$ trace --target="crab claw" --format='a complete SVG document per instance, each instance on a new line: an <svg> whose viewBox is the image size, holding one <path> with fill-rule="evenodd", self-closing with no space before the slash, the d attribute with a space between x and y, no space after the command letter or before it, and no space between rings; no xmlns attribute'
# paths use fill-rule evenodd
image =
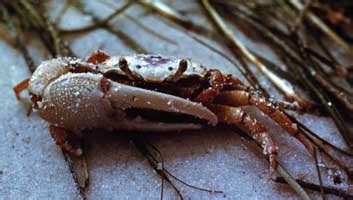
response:
<svg viewBox="0 0 353 200"><path fill-rule="evenodd" d="M147 111L162 112L166 113L166 117L168 118L168 114L181 114L194 117L206 121L210 124L215 125L217 124L217 119L216 115L207 108L200 103L195 102L175 96L167 94L145 89L135 87L111 81L110 80L109 90L105 93L106 97L111 103L112 107L121 109L126 111L130 109L136 109L142 112ZM180 126L183 124L179 122L180 123L174 123L174 126L178 125ZM163 125L168 127L167 123L163 123ZM170 128L173 126L169 123Z"/></svg>
<svg viewBox="0 0 353 200"><path fill-rule="evenodd" d="M112 81L104 77L100 74L86 73L66 73L49 84L44 91L43 99L39 103L38 111L42 118L46 119L47 121L60 127L65 127L71 130L76 130L84 128L94 128L115 129L167 131L190 129L197 129L201 127L199 121L190 121L183 119L189 117L196 119L200 119L214 125L217 123L217 117L209 109L198 103L175 96L150 90L135 87ZM152 120L157 116L163 116L161 120ZM176 115L178 116L177 120L169 120ZM149 117L145 118L147 112Z"/></svg>

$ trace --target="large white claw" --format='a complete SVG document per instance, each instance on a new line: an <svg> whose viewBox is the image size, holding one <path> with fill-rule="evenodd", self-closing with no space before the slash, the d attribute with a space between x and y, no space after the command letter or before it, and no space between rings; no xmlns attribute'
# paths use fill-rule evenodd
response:
<svg viewBox="0 0 353 200"><path fill-rule="evenodd" d="M180 113L190 115L205 120L214 125L217 123L217 117L209 110L200 104L179 97L126 85L115 82L105 78L101 74L83 73L71 73L69 72L52 81L44 90L43 99L38 104L38 111L42 118L54 125L72 130L96 128L113 129L123 129L143 131L153 130L156 131L168 131L175 130L196 129L201 128L201 124L197 124L190 122L172 123L154 122L137 118L127 120L125 110L129 108L145 109L149 109L174 113ZM105 80L108 86L104 88L102 84Z"/></svg>
<svg viewBox="0 0 353 200"><path fill-rule="evenodd" d="M213 125L217 124L217 118L215 114L201 104L186 99L171 95L163 93L140 88L135 87L111 81L110 89L107 94L114 107L117 107L123 109L130 108L134 108L149 109L174 113L178 113L190 115L202 119L206 120Z"/></svg>

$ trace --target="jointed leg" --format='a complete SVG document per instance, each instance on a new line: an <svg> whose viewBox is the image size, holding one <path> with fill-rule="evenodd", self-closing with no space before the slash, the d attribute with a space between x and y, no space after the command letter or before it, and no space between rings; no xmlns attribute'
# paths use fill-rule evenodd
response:
<svg viewBox="0 0 353 200"><path fill-rule="evenodd" d="M238 79L235 78L230 75L226 76L222 74L219 70L210 70L206 76L208 80L210 86L204 90L196 97L195 101L197 101L205 103L209 103L213 102L213 99L225 88L237 89L241 88L241 89L245 87L242 82Z"/></svg>
<svg viewBox="0 0 353 200"><path fill-rule="evenodd" d="M235 91L256 92L254 88L244 85L241 80L240 80L236 78L231 75L226 75L222 74L219 70L210 70L208 73L207 78L209 82L210 87L205 89L199 94L195 100L201 102L205 103L209 103L213 102L213 99L223 90L231 91ZM306 107L297 106L293 104L285 102L280 102L272 100L271 103L272 103L277 107L281 109L297 111L301 111L310 109L313 106L308 104L308 106Z"/></svg>
<svg viewBox="0 0 353 200"><path fill-rule="evenodd" d="M62 148L65 151L73 155L79 156L82 154L81 143L81 137L78 135L65 129L53 126L51 126L49 127L50 133L56 144Z"/></svg>
<svg viewBox="0 0 353 200"><path fill-rule="evenodd" d="M253 137L255 141L261 145L263 149L263 153L269 157L270 165L270 174L272 175L276 167L276 160L278 148L273 141L271 135L267 131L265 127L261 125L258 121L250 116L241 108L237 107L237 108L233 107L217 105L208 105L207 107L216 114L220 123L222 123L244 127L249 130L251 137Z"/></svg>
<svg viewBox="0 0 353 200"><path fill-rule="evenodd" d="M18 100L21 99L20 96L20 94L22 91L27 89L29 84L29 79L26 79L24 80L15 86L13 89L15 93L16 97Z"/></svg>
<svg viewBox="0 0 353 200"><path fill-rule="evenodd" d="M253 105L255 106L275 121L282 127L291 135L299 140L306 147L309 152L313 155L313 147L310 141L302 134L298 131L297 124L292 122L292 120L283 113L280 109L270 102L264 98L260 96L255 93L250 93L246 91L226 91L220 93L215 100L215 103L219 103L223 105L236 106Z"/></svg>

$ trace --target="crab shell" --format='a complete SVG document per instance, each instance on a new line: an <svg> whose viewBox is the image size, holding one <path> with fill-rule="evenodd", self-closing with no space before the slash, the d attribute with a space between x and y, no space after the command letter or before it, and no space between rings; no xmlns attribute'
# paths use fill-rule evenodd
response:
<svg viewBox="0 0 353 200"><path fill-rule="evenodd" d="M29 93L35 98L36 109L40 116L52 125L71 130L77 130L97 128L110 129L119 129L139 131L167 131L191 129L200 129L203 125L199 123L189 122L173 122L173 123L150 121L138 116L130 119L125 111L132 108L145 109L168 113L176 113L183 114L204 120L213 125L217 124L217 117L211 111L201 104L176 96L123 84L105 78L103 74L111 71L123 75L127 75L118 66L119 59L124 58L127 62L128 66L131 71L140 75L144 81L157 83L162 82L172 76L176 73L179 65L180 59L168 58L159 56L141 55L135 56L121 56L111 57L98 64L87 63L80 60L66 57L62 58L58 58L43 62L36 70L29 81ZM186 59L188 66L186 70L181 77L190 76L198 76L203 77L207 70L198 64ZM85 66L85 72L75 71L73 66ZM105 92L101 86L104 82L109 84L109 88Z"/></svg>

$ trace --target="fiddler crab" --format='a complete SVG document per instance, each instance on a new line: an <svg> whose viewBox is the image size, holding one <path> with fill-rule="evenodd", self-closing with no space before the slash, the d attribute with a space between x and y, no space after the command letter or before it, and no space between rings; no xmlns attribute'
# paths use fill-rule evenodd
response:
<svg viewBox="0 0 353 200"><path fill-rule="evenodd" d="M145 131L157 131L161 132L200 129L207 126L226 125L235 125L247 129L249 133L263 148L263 154L268 156L270 163L270 172L273 173L276 167L276 159L278 152L278 148L268 131L257 119L250 116L241 106L252 105L256 107L280 125L292 136L298 139L312 153L312 147L310 141L298 130L296 125L282 110L280 105L268 100L252 89L244 85L239 79L215 69L207 69L202 65L187 59L181 59L150 55L118 56L111 57L102 52L98 51L89 56L86 62L75 58L63 57L45 61L37 67L31 78L21 83L14 88L17 98L23 90L28 89L33 106L40 116L50 124L50 132L57 145L71 154L78 155L82 153L79 139L83 137L82 130L95 129Z"/></svg>

